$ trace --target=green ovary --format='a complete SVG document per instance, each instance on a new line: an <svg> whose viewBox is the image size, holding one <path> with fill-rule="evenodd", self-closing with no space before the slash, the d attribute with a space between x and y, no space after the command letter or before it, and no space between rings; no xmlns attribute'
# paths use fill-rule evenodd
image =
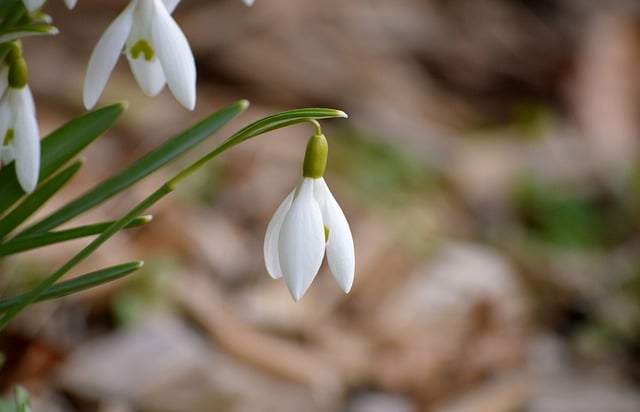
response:
<svg viewBox="0 0 640 412"><path fill-rule="evenodd" d="M138 58L142 52L146 61L150 61L155 57L155 52L152 46L146 41L146 40L142 39L137 42L130 48L130 52L133 59L138 59Z"/></svg>

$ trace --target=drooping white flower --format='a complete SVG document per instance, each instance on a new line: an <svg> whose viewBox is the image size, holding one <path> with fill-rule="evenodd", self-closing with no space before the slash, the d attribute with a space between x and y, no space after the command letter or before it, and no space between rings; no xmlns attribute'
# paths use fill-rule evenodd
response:
<svg viewBox="0 0 640 412"><path fill-rule="evenodd" d="M191 110L195 107L196 93L196 71L194 58L187 40L177 24L170 15L180 0L132 0L119 16L109 26L98 42L90 58L85 79L83 98L85 107L89 109L95 105L102 92L123 48L134 76L145 94L155 96L167 85L177 100L185 107Z"/></svg>
<svg viewBox="0 0 640 412"><path fill-rule="evenodd" d="M329 266L334 277L341 289L347 294L353 285L355 262L353 238L346 218L340 207L328 188L322 175L325 166L321 166L320 172L308 173L306 168L302 181L285 199L276 211L267 228L264 244L264 257L267 270L271 277L275 279L283 277L292 297L297 301L304 295L318 272L326 251ZM305 167L308 159L315 156L305 156ZM309 154L310 143L306 149ZM326 162L326 150L323 161Z"/></svg>
<svg viewBox="0 0 640 412"><path fill-rule="evenodd" d="M23 2L26 8L31 12L32 12L42 7L46 0L23 0ZM78 0L65 0L65 3L68 9L73 9L77 1Z"/></svg>
<svg viewBox="0 0 640 412"><path fill-rule="evenodd" d="M32 95L28 86L20 87L11 87L8 82L8 74L9 70L8 66L3 66L0 75L0 133L1 144L0 155L3 166L15 160L15 165L18 181L25 192L30 193L34 190L37 184L40 170L40 144L38 127Z"/></svg>

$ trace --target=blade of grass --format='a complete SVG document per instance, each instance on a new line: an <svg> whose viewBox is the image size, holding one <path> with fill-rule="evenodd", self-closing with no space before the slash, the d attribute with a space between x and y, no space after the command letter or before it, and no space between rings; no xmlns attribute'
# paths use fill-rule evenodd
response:
<svg viewBox="0 0 640 412"><path fill-rule="evenodd" d="M22 223L42 206L70 180L81 167L83 162L78 160L44 183L38 186L36 190L26 198L23 202L16 206L13 210L0 220L0 240L5 237Z"/></svg>
<svg viewBox="0 0 640 412"><path fill-rule="evenodd" d="M134 184L140 180L194 147L221 128L249 106L247 101L238 101L216 112L177 136L171 139L124 170L69 203L60 209L24 231L18 237L32 233L48 231L106 200Z"/></svg>
<svg viewBox="0 0 640 412"><path fill-rule="evenodd" d="M69 280L54 285L49 288L39 296L36 302L58 298L115 280L125 276L139 269L144 265L143 261L136 261L125 263L88 273ZM0 300L0 312L3 312L18 304L25 298L26 294L22 294L8 299Z"/></svg>
<svg viewBox="0 0 640 412"><path fill-rule="evenodd" d="M37 233L25 236L18 239L10 239L0 245L0 257L18 253L37 248L78 238L100 234L115 222L112 221L82 226L53 232ZM131 228L143 225L151 221L152 219L151 215L134 218L125 228Z"/></svg>
<svg viewBox="0 0 640 412"><path fill-rule="evenodd" d="M70 160L89 144L111 127L124 111L126 106L123 102L89 112L67 123L49 135L41 141L41 167L39 181L43 182L57 170ZM14 162L0 170L0 213L4 213L8 209L23 196L24 192L16 179Z"/></svg>

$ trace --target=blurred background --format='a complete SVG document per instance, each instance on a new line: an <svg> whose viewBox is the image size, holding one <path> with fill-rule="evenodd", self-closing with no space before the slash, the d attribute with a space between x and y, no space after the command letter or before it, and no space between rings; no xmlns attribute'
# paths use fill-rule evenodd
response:
<svg viewBox="0 0 640 412"><path fill-rule="evenodd" d="M123 280L60 300L33 306L0 335L0 350L7 360L0 371L0 391L7 393L19 382L33 393L33 411L172 412L176 411L517 412L640 412L640 6L637 1L539 0L334 0L316 1L259 0L249 9L238 0L184 0L173 14L191 43L198 65L198 102L195 112L185 111L166 90L156 99L143 96L122 58L101 100L104 104L127 99L131 106L116 127L85 151L86 165L58 200L59 205L128 164L204 116L242 97L253 105L213 140L218 141L261 116L296 107L326 106L345 110L351 118L322 122L331 147L326 180L347 215L354 234L357 267L354 289L344 296L324 266L304 299L294 304L283 282L270 280L262 261L262 241L270 216L297 181L310 126L296 126L249 141L223 155L150 210L155 220L146 227L130 230L105 245L75 272L80 273L134 259L145 259L145 268ZM127 2L119 0L81 0L72 12L60 0L49 0L46 7L62 34L23 41L43 135L82 112L81 91L86 63L96 41ZM86 243L86 239L2 261L2 293L6 297L24 290ZM79 220L86 223L116 218L180 167L175 165Z"/></svg>

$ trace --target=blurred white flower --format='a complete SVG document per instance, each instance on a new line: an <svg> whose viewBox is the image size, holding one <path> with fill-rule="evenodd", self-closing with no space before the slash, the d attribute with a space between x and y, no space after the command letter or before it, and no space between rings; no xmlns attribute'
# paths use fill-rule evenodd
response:
<svg viewBox="0 0 640 412"><path fill-rule="evenodd" d="M25 192L30 193L34 190L37 184L40 170L40 143L38 127L32 95L28 86L17 88L9 86L8 81L9 66L5 66L1 69L0 78L0 138L2 142L0 150L1 163L5 165L15 160L18 181Z"/></svg>
<svg viewBox="0 0 640 412"><path fill-rule="evenodd" d="M347 221L343 212L328 188L323 178L304 177L301 182L285 199L276 211L267 228L264 244L264 257L268 273L275 279L283 277L294 300L298 301L306 292L319 270L326 250L328 263L332 273L339 286L345 293L349 292L353 284L355 265L353 238Z"/></svg>
<svg viewBox="0 0 640 412"><path fill-rule="evenodd" d="M84 86L83 98L85 107L90 108L94 106L102 92L123 48L134 76L145 94L152 96L158 95L166 83L176 99L185 107L191 110L195 107L196 93L196 71L194 58L187 40L182 31L170 15L180 0L133 0L107 29L98 42L89 60Z"/></svg>
<svg viewBox="0 0 640 412"><path fill-rule="evenodd" d="M31 12L32 12L42 7L46 0L23 0L23 2L26 8ZM77 1L78 0L65 0L65 3L68 9L72 9L75 5Z"/></svg>
<svg viewBox="0 0 640 412"><path fill-rule="evenodd" d="M254 4L254 0L243 0L243 2L244 2L246 6L252 6Z"/></svg>

